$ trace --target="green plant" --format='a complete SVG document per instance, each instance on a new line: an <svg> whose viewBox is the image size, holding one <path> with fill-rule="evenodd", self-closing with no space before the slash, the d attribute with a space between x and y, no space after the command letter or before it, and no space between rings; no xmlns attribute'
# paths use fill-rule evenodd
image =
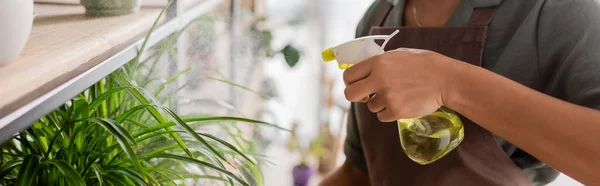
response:
<svg viewBox="0 0 600 186"><path fill-rule="evenodd" d="M80 0L81 4L86 8L86 15L94 17L109 16L115 16L128 14L140 11L139 10L141 5L141 1L137 0Z"/></svg>
<svg viewBox="0 0 600 186"><path fill-rule="evenodd" d="M181 117L172 111L167 104L179 87L165 91L187 68L163 81L153 81L161 78L151 77L160 57L172 51L169 47L177 37L163 41L154 57L140 62L141 53L122 68L103 79L44 117L0 147L0 185L50 185L185 185L189 183L197 184L262 185L261 175L257 165L265 158L257 154L251 141L245 139L237 126L238 122L272 126L271 124L246 118L218 116ZM203 127L217 126L227 133L226 139L202 131ZM157 24L155 21L140 50L144 51L148 37ZM159 82L155 91L150 91L152 82Z"/></svg>
<svg viewBox="0 0 600 186"><path fill-rule="evenodd" d="M229 117L213 117L181 118L170 110L155 103L152 96L147 95L142 88L133 86L123 76L124 72L116 72L48 115L42 118L30 128L22 132L13 140L2 146L0 154L2 185L39 185L43 183L50 185L178 185L184 183L186 178L197 178L234 181L242 185L250 185L230 169L245 166L253 167L255 159L247 156L235 146L210 134L197 132L192 128L204 125L208 122L238 121L252 123L267 124L262 122L243 118ZM201 167L201 171L195 175L186 170L192 163ZM151 121L145 121L147 116L152 117Z"/></svg>
<svg viewBox="0 0 600 186"><path fill-rule="evenodd" d="M259 27L260 24L265 22L266 18L262 17L254 21L251 26L250 30L256 34L258 38L258 44L259 42L258 48L265 51L267 57L273 57L278 54L282 54L284 58L287 65L291 68L295 67L299 60L301 55L300 51L291 44L288 44L279 50L273 50L271 44L273 37L272 31L270 29L264 28Z"/></svg>

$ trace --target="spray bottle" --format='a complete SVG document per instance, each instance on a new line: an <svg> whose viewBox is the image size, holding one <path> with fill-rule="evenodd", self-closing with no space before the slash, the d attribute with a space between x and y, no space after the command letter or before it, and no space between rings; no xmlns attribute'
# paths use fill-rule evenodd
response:
<svg viewBox="0 0 600 186"><path fill-rule="evenodd" d="M457 113L445 107L442 107L431 114L417 118L401 119L397 121L402 149L408 157L415 162L424 165L431 163L443 157L459 145L462 141L464 137L464 129L460 118ZM325 50L322 54L323 60L326 62L336 60L340 69L344 70L371 57L385 53L384 49L389 40L396 35L399 31L397 30L390 35L380 35L361 37L345 43ZM384 42L380 47L375 41L384 39Z"/></svg>

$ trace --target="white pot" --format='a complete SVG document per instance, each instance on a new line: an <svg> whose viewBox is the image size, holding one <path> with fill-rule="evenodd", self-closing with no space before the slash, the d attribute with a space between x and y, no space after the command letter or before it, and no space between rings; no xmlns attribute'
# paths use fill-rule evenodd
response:
<svg viewBox="0 0 600 186"><path fill-rule="evenodd" d="M20 53L24 47L29 37L31 30L34 17L33 6L33 0L0 0L0 65L3 65L15 59Z"/></svg>

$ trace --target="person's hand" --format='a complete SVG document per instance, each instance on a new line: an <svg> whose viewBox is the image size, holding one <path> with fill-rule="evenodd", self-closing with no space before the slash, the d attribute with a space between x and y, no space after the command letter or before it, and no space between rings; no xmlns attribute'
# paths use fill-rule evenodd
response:
<svg viewBox="0 0 600 186"><path fill-rule="evenodd" d="M412 49L398 49L366 60L349 68L344 72L343 77L346 84L345 95L348 100L352 102L364 102L366 97L372 94L376 95L367 102L368 108L372 113L377 113L378 119L383 122L389 122L401 119L412 118L426 115L432 113L444 104L445 95L456 81L452 80L460 73L458 69L461 67L461 62L431 51Z"/></svg>

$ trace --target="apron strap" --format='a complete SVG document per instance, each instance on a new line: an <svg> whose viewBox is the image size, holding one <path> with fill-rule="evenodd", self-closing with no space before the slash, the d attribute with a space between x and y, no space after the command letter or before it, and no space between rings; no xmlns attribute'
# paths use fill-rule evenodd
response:
<svg viewBox="0 0 600 186"><path fill-rule="evenodd" d="M375 10L377 10L376 16L373 23L374 23L373 25L379 26L383 26L386 19L386 18L392 9L394 5L389 2L384 0L381 0L381 1L377 3Z"/></svg>
<svg viewBox="0 0 600 186"><path fill-rule="evenodd" d="M470 21L469 26L486 26L490 23L494 16L496 12L496 7L488 7L484 8L476 8L473 13Z"/></svg>
<svg viewBox="0 0 600 186"><path fill-rule="evenodd" d="M477 33L477 27L483 27L486 31L483 33L487 33L487 28L489 24L492 20L494 16L496 11L496 7L487 7L485 8L476 8L472 14L468 27L470 27L473 29L468 29L465 33L462 39L463 42L478 42L482 45L484 44L487 36L487 34L475 34L476 31Z"/></svg>

